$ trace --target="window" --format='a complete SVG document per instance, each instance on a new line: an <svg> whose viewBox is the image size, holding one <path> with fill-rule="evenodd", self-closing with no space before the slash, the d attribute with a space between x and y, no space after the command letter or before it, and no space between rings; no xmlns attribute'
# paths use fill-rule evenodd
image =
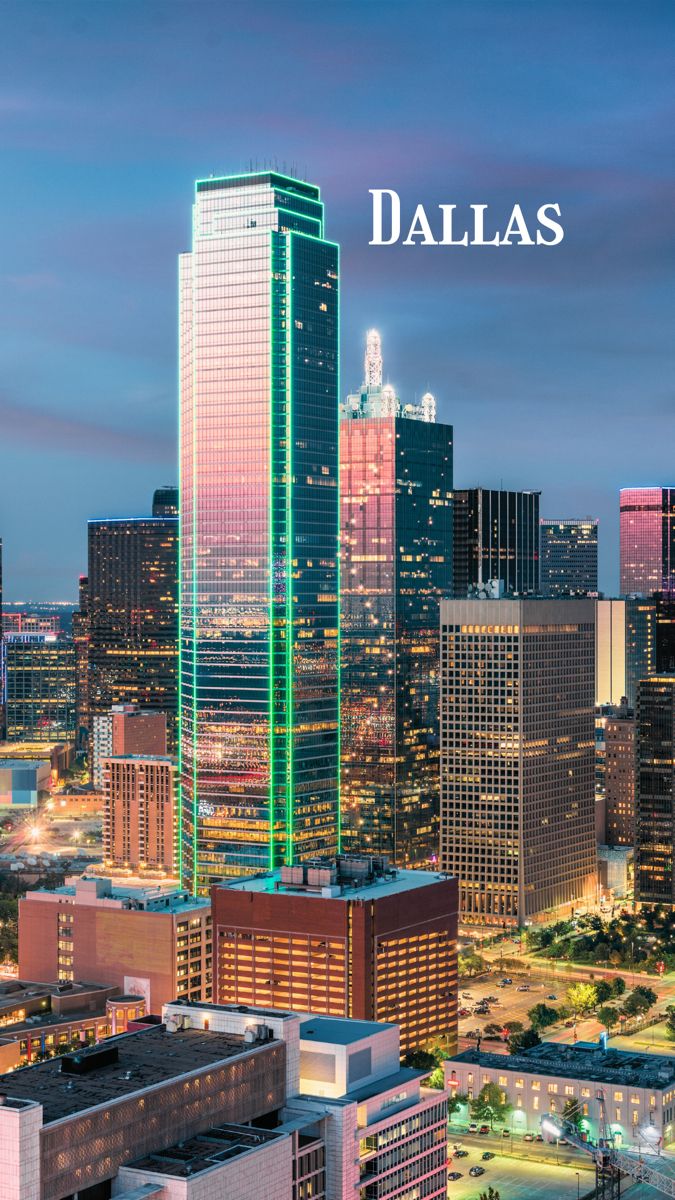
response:
<svg viewBox="0 0 675 1200"><path fill-rule="evenodd" d="M614 1094L614 1098L615 1102L622 1102L623 1100L623 1093L619 1091L615 1091Z"/></svg>

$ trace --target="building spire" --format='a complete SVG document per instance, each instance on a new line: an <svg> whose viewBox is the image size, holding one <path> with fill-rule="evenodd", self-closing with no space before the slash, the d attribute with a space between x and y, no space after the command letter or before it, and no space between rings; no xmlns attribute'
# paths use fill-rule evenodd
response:
<svg viewBox="0 0 675 1200"><path fill-rule="evenodd" d="M379 331L372 329L367 332L365 362L365 376L364 380L366 389L379 388L382 384L382 365L381 342Z"/></svg>

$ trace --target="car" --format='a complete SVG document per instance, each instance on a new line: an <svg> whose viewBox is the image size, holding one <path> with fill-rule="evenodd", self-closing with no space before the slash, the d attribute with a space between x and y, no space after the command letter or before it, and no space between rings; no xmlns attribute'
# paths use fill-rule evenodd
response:
<svg viewBox="0 0 675 1200"><path fill-rule="evenodd" d="M463 992L462 994L462 998L472 1000L473 998L472 994L468 992Z"/></svg>
<svg viewBox="0 0 675 1200"><path fill-rule="evenodd" d="M485 1173L485 1168L476 1165L469 1170L469 1175L473 1177L478 1177Z"/></svg>
<svg viewBox="0 0 675 1200"><path fill-rule="evenodd" d="M556 1001L559 997L555 994L551 993L546 996L546 999L552 1001Z"/></svg>
<svg viewBox="0 0 675 1200"><path fill-rule="evenodd" d="M463 1007L458 1010L458 1015L461 1019L467 1017L471 1015L471 1010L467 1008Z"/></svg>
<svg viewBox="0 0 675 1200"><path fill-rule="evenodd" d="M490 1127L486 1124L484 1124L479 1127L478 1132L479 1135L488 1135L490 1132Z"/></svg>
<svg viewBox="0 0 675 1200"><path fill-rule="evenodd" d="M456 1171L448 1172L448 1181L455 1181L460 1179L463 1177L461 1172Z"/></svg>
<svg viewBox="0 0 675 1200"><path fill-rule="evenodd" d="M541 1133L537 1133L535 1136L534 1141L539 1143L543 1143L544 1141L543 1135Z"/></svg>
<svg viewBox="0 0 675 1200"><path fill-rule="evenodd" d="M527 984L522 984L517 987L517 992L527 992L530 990L530 986Z"/></svg>
<svg viewBox="0 0 675 1200"><path fill-rule="evenodd" d="M456 1158L461 1158L468 1157L468 1151L464 1149L459 1149L455 1151L454 1156Z"/></svg>
<svg viewBox="0 0 675 1200"><path fill-rule="evenodd" d="M569 1145L569 1144L568 1140L564 1138L560 1138L557 1143L561 1146L565 1146Z"/></svg>
<svg viewBox="0 0 675 1200"><path fill-rule="evenodd" d="M505 1128L505 1129L502 1130L502 1136L503 1138L507 1138L512 1136L511 1130Z"/></svg>
<svg viewBox="0 0 675 1200"><path fill-rule="evenodd" d="M534 1140L534 1135L531 1133L525 1133L524 1137L524 1141L527 1142L533 1142Z"/></svg>
<svg viewBox="0 0 675 1200"><path fill-rule="evenodd" d="M502 986L508 986L512 985L512 981L513 982L511 978L506 977L504 978L503 978L501 982Z"/></svg>
<svg viewBox="0 0 675 1200"><path fill-rule="evenodd" d="M492 1003L499 1003L498 998L495 996L491 995L484 998L484 1002L489 1004Z"/></svg>
<svg viewBox="0 0 675 1200"><path fill-rule="evenodd" d="M576 1022L572 1019L565 1021L564 1024L565 1028L572 1028L575 1026Z"/></svg>
<svg viewBox="0 0 675 1200"><path fill-rule="evenodd" d="M478 1129L477 1123L475 1122L471 1122L468 1128L468 1132L471 1133L476 1133Z"/></svg>
<svg viewBox="0 0 675 1200"><path fill-rule="evenodd" d="M492 1160L495 1156L494 1152L486 1151L481 1155L482 1161L488 1161Z"/></svg>

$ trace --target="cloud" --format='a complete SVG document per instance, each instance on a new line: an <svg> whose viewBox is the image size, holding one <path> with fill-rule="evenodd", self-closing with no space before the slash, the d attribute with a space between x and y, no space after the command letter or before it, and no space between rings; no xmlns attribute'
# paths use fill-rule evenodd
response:
<svg viewBox="0 0 675 1200"><path fill-rule="evenodd" d="M165 464L175 456L175 439L158 431L142 431L138 429L116 429L84 417L78 418L45 409L27 405L0 393L0 424L3 434L3 449L8 443L25 444L73 454L85 453L91 456Z"/></svg>

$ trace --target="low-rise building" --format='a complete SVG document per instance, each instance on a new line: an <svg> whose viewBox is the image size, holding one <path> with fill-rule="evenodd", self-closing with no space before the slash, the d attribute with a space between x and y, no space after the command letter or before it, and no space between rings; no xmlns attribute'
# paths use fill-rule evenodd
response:
<svg viewBox="0 0 675 1200"><path fill-rule="evenodd" d="M175 766L171 757L130 754L107 757L102 760L104 802L103 847L105 867L154 872L171 877L176 873L178 855L175 840Z"/></svg>
<svg viewBox="0 0 675 1200"><path fill-rule="evenodd" d="M0 1071L9 1071L72 1049L90 1045L114 1034L121 1033L146 1015L145 1000L139 996L120 995L118 988L91 984L39 984L18 980L0 983Z"/></svg>
<svg viewBox="0 0 675 1200"><path fill-rule="evenodd" d="M211 994L212 960L211 907L208 900L193 897L183 890L166 891L158 887L131 888L96 875L67 879L63 887L30 891L19 901L19 973L22 978L65 981L84 980L116 986L123 993L143 996L148 1011L158 1012L163 1004L175 998L209 999Z"/></svg>
<svg viewBox="0 0 675 1200"><path fill-rule="evenodd" d="M37 809L39 794L49 789L51 778L51 770L49 762L44 760L0 759L0 807L27 809Z"/></svg>
<svg viewBox="0 0 675 1200"><path fill-rule="evenodd" d="M476 1098L485 1084L496 1083L512 1107L507 1126L515 1136L540 1132L541 1120L549 1113L563 1115L567 1101L574 1101L581 1111L581 1130L593 1143L601 1136L603 1123L617 1147L638 1147L648 1129L648 1140L654 1141L653 1129L666 1146L675 1141L675 1057L606 1048L602 1043L577 1043L573 1045L545 1042L527 1051L507 1056L468 1049L444 1063L445 1083L450 1092L468 1099L452 1117L453 1124L468 1123L467 1103Z"/></svg>

